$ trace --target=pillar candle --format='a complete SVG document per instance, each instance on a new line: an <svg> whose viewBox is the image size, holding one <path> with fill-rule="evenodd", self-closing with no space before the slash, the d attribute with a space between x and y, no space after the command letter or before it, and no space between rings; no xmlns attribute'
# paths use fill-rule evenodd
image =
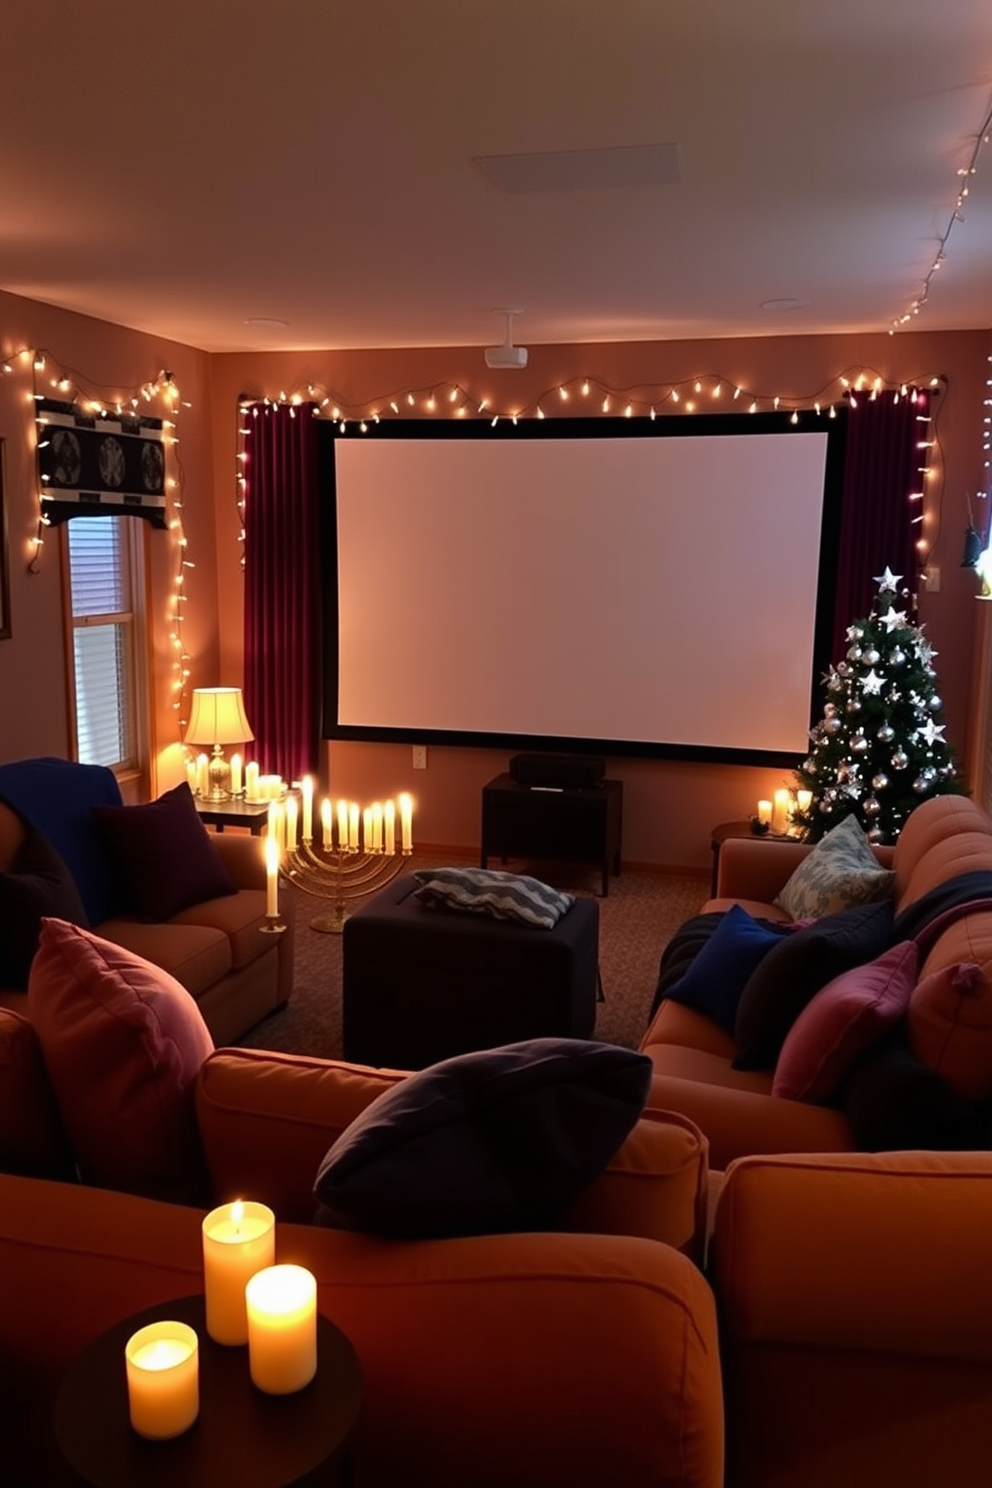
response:
<svg viewBox="0 0 992 1488"><path fill-rule="evenodd" d="M349 843L348 810L347 802L343 799L339 799L337 803L337 843L339 850L347 850Z"/></svg>
<svg viewBox="0 0 992 1488"><path fill-rule="evenodd" d="M777 834L783 834L787 831L790 800L790 792L786 789L779 789L774 792L774 797L772 821L772 831Z"/></svg>
<svg viewBox="0 0 992 1488"><path fill-rule="evenodd" d="M265 840L266 886L266 915L273 918L278 917L278 878L280 862L280 852L278 840L275 836L267 836Z"/></svg>
<svg viewBox="0 0 992 1488"><path fill-rule="evenodd" d="M797 805L799 810L804 813L808 812L812 803L812 791L805 789L799 789L796 794Z"/></svg>
<svg viewBox="0 0 992 1488"><path fill-rule="evenodd" d="M239 795L242 790L242 756L238 753L234 753L231 757L230 763L231 775L231 783L230 787L232 794Z"/></svg>
<svg viewBox="0 0 992 1488"><path fill-rule="evenodd" d="M206 1215L202 1223L202 1235L207 1331L217 1343L233 1345L246 1343L248 1336L245 1290L246 1282L258 1271L273 1264L275 1240L275 1216L271 1209L260 1203L239 1200L216 1208Z"/></svg>
<svg viewBox="0 0 992 1488"><path fill-rule="evenodd" d="M393 800L389 800L384 804L383 813L384 841L384 852L391 856L395 854L395 804Z"/></svg>
<svg viewBox="0 0 992 1488"><path fill-rule="evenodd" d="M288 851L295 852L297 847L299 804L296 795L289 795L285 803L285 846Z"/></svg>
<svg viewBox="0 0 992 1488"><path fill-rule="evenodd" d="M309 775L304 775L301 786L302 794L302 837L305 842L311 841L313 833L313 806L314 784L313 778Z"/></svg>
<svg viewBox="0 0 992 1488"><path fill-rule="evenodd" d="M769 800L759 800L757 804L757 816L759 823L766 825L770 825L772 818L772 802Z"/></svg>
<svg viewBox="0 0 992 1488"><path fill-rule="evenodd" d="M349 848L353 850L357 850L359 845L359 808L357 803L349 803L349 819L348 838Z"/></svg>
<svg viewBox="0 0 992 1488"><path fill-rule="evenodd" d="M413 805L412 798L408 793L403 793L398 798L401 826L401 847L403 852L408 852L412 850L412 817Z"/></svg>
<svg viewBox="0 0 992 1488"><path fill-rule="evenodd" d="M209 768L207 755L201 753L197 758L197 775L198 789L201 797L206 797L209 793Z"/></svg>
<svg viewBox="0 0 992 1488"><path fill-rule="evenodd" d="M301 1389L313 1378L317 1368L316 1280L312 1273L298 1265L281 1264L270 1267L255 1274L246 1285L250 1376L257 1388L269 1394L289 1394Z"/></svg>
<svg viewBox="0 0 992 1488"><path fill-rule="evenodd" d="M253 761L248 763L245 768L245 795L250 800L255 801L259 800L259 765Z"/></svg>
<svg viewBox="0 0 992 1488"><path fill-rule="evenodd" d="M370 806L365 808L362 814L362 826L363 830L362 845L365 852L371 851L372 847L373 834L372 829L372 808Z"/></svg>
<svg viewBox="0 0 992 1488"><path fill-rule="evenodd" d="M186 1324L176 1321L162 1321L147 1325L131 1336L125 1347L125 1357L130 1419L133 1429L144 1437L159 1440L175 1437L187 1430L196 1420L199 1409L198 1342L196 1332Z"/></svg>
<svg viewBox="0 0 992 1488"><path fill-rule="evenodd" d="M332 807L329 797L323 797L320 807L321 825L321 834L322 846L325 851L331 851L333 844L332 821Z"/></svg>

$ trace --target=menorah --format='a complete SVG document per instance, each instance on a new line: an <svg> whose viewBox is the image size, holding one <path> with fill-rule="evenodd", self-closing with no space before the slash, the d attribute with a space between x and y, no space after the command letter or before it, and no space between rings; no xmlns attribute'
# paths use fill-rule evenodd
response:
<svg viewBox="0 0 992 1488"><path fill-rule="evenodd" d="M287 877L306 893L334 901L330 912L313 917L310 928L327 933L341 933L348 916L350 902L380 889L398 874L404 859L412 855L412 797L402 793L396 801L376 802L360 811L357 803L338 800L336 814L327 798L321 804L319 842L314 833L312 783L308 776L302 783L302 827L297 841L295 817L291 814L281 826L270 818L270 831L282 833L284 844L283 870Z"/></svg>

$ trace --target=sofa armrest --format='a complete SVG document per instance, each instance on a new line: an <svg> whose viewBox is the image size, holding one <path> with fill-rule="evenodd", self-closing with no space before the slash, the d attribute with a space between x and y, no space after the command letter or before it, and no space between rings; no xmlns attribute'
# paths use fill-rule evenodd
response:
<svg viewBox="0 0 992 1488"><path fill-rule="evenodd" d="M312 1187L320 1164L330 1145L373 1099L407 1077L404 1072L375 1069L347 1063L247 1049L219 1049L209 1056L199 1072L196 1094L199 1125L214 1192L219 1202L246 1196L268 1204L280 1219L309 1223L317 1209ZM669 1111L653 1111L639 1121L603 1173L578 1195L559 1219L560 1230L635 1235L664 1242L698 1260L706 1237L707 1142L689 1118Z"/></svg>
<svg viewBox="0 0 992 1488"><path fill-rule="evenodd" d="M730 838L720 847L715 898L745 899L771 904L796 869L812 849L810 845L797 841L770 841L757 837Z"/></svg>
<svg viewBox="0 0 992 1488"><path fill-rule="evenodd" d="M743 1158L728 1167L717 1202L711 1251L713 1278L728 1336L747 1342L992 1363L992 1268L988 1263L988 1236L992 1231L992 1153L901 1152L881 1154L813 1154Z"/></svg>
<svg viewBox="0 0 992 1488"><path fill-rule="evenodd" d="M264 838L241 833L209 833L211 842L218 852L238 889L264 889L266 885L266 868L264 856Z"/></svg>

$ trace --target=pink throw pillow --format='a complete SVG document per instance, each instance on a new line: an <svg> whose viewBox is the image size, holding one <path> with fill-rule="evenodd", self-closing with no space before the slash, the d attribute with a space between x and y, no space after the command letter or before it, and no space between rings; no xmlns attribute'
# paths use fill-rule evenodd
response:
<svg viewBox="0 0 992 1488"><path fill-rule="evenodd" d="M900 942L869 963L842 973L818 991L798 1016L784 1042L773 1076L772 1095L823 1105L835 1095L851 1066L905 1015L916 980L919 956L914 941Z"/></svg>
<svg viewBox="0 0 992 1488"><path fill-rule="evenodd" d="M148 961L64 920L45 918L29 979L27 1004L83 1180L99 1186L175 1200L194 1201L203 1194L204 1163L196 1124L194 1083L200 1066L214 1044L195 1002L177 980Z"/></svg>
<svg viewBox="0 0 992 1488"><path fill-rule="evenodd" d="M914 1056L937 1073L964 1099L983 1102L992 1094L992 987L981 967L972 962L949 965L926 976L915 988L910 999L907 1020L908 1043Z"/></svg>

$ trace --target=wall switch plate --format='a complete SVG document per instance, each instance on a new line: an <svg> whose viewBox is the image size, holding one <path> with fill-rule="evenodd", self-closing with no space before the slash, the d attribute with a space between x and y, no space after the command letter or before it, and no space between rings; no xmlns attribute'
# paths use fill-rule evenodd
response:
<svg viewBox="0 0 992 1488"><path fill-rule="evenodd" d="M427 746L423 745L413 745L413 769L427 769Z"/></svg>

